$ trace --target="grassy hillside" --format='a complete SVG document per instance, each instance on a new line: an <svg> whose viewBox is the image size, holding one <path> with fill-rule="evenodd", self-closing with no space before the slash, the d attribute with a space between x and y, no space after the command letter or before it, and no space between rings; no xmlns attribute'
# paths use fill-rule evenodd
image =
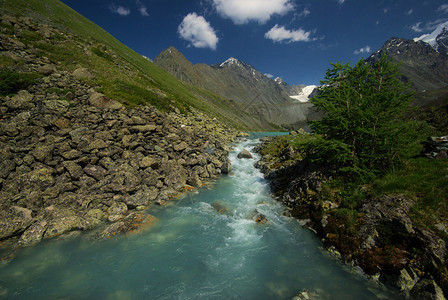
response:
<svg viewBox="0 0 448 300"><path fill-rule="evenodd" d="M57 62L64 69L71 71L80 68L88 68L95 77L85 79L88 83L98 87L98 90L107 96L130 106L149 103L161 110L168 111L176 108L183 112L188 112L192 106L239 129L252 130L262 129L256 124L249 124L242 119L242 113L227 104L223 98L204 90L185 85L168 73L121 43L111 35L58 0L15 0L2 2L2 13L18 17L31 17L35 23L47 24L58 29L54 31L50 31L46 34L52 36L47 39L42 39L41 32L32 31L22 32L18 35L13 26L2 24L2 32L11 35L15 35L19 41L25 44L27 48L33 48L38 57L47 57L53 62ZM13 64L19 65L27 62L1 58L1 64L3 68Z"/></svg>

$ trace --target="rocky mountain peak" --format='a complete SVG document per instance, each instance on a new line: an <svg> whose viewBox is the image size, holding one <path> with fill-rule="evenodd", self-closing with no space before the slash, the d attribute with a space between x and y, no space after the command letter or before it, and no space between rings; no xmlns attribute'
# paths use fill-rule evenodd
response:
<svg viewBox="0 0 448 300"><path fill-rule="evenodd" d="M436 37L437 47L438 52L445 55L448 55L448 28L446 27L444 27L441 33Z"/></svg>

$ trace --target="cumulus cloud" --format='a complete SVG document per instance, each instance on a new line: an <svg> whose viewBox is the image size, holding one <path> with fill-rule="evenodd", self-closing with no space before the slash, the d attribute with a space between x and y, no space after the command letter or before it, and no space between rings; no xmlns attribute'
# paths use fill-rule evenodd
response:
<svg viewBox="0 0 448 300"><path fill-rule="evenodd" d="M279 27L277 23L273 28L272 28L265 34L265 38L270 39L275 42L280 42L287 41L288 43L295 42L307 42L317 40L314 38L310 38L311 34L315 31L306 31L301 28L294 30L288 30L283 26Z"/></svg>
<svg viewBox="0 0 448 300"><path fill-rule="evenodd" d="M219 40L214 30L206 20L201 16L199 16L195 13L191 13L184 17L182 23L178 27L178 32L181 38L190 42L192 46L199 48L210 48L215 50Z"/></svg>
<svg viewBox="0 0 448 300"><path fill-rule="evenodd" d="M114 13L116 13L122 16L128 16L130 13L130 9L126 8L122 6L116 6L115 4L111 4L109 7L110 10Z"/></svg>
<svg viewBox="0 0 448 300"><path fill-rule="evenodd" d="M248 23L250 21L256 21L262 24L266 23L273 15L284 15L295 8L291 0L243 0L245 1L237 0L213 0L216 11L223 17L231 19L237 25Z"/></svg>
<svg viewBox="0 0 448 300"><path fill-rule="evenodd" d="M405 12L406 15L411 15L413 13L413 9L411 9Z"/></svg>
<svg viewBox="0 0 448 300"><path fill-rule="evenodd" d="M371 51L371 47L367 45L366 47L362 48L359 49L354 51L354 54L359 55L357 54L370 53Z"/></svg>
<svg viewBox="0 0 448 300"><path fill-rule="evenodd" d="M274 75L267 73L264 74L264 75L269 78L271 79L275 76Z"/></svg>
<svg viewBox="0 0 448 300"><path fill-rule="evenodd" d="M147 7L144 5L138 0L137 1L136 3L137 7L138 10L142 16L149 16L149 14L147 10Z"/></svg>
<svg viewBox="0 0 448 300"><path fill-rule="evenodd" d="M439 12L441 12L448 13L448 4L442 4L442 6L441 4L437 10Z"/></svg>

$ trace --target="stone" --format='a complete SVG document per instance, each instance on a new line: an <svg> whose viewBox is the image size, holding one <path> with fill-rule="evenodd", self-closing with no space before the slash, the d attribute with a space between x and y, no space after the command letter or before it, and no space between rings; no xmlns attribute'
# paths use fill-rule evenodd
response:
<svg viewBox="0 0 448 300"><path fill-rule="evenodd" d="M219 201L215 201L214 203L213 201L212 207L220 214L227 214L229 213L229 209L223 204Z"/></svg>
<svg viewBox="0 0 448 300"><path fill-rule="evenodd" d="M105 169L100 166L96 165L87 165L83 170L86 174L94 178L99 181L103 180L108 173Z"/></svg>
<svg viewBox="0 0 448 300"><path fill-rule="evenodd" d="M6 101L5 105L12 109L30 109L34 108L34 104L32 102L33 98L34 100L34 95L30 94L29 92L25 90L21 90L13 97L8 101Z"/></svg>
<svg viewBox="0 0 448 300"><path fill-rule="evenodd" d="M126 204L122 202L114 202L107 210L108 216L108 220L112 222L116 221L120 219L124 218L124 216L128 210L128 208Z"/></svg>
<svg viewBox="0 0 448 300"><path fill-rule="evenodd" d="M108 98L104 95L100 93L96 92L95 92L90 95L90 96L88 100L90 105L100 108L119 110L124 109L124 106L120 103L114 100Z"/></svg>
<svg viewBox="0 0 448 300"><path fill-rule="evenodd" d="M176 143L173 147L174 150L178 152L180 152L184 150L188 147L187 143L184 141L183 141L179 143Z"/></svg>
<svg viewBox="0 0 448 300"><path fill-rule="evenodd" d="M31 224L33 219L32 216L32 211L23 207L13 206L8 208L4 208L0 210L0 240L2 240L19 234L25 231L27 227Z"/></svg>
<svg viewBox="0 0 448 300"><path fill-rule="evenodd" d="M16 162L15 164L14 160L8 159L4 159L4 160L0 162L0 178L6 178L11 172L15 170L16 166Z"/></svg>
<svg viewBox="0 0 448 300"><path fill-rule="evenodd" d="M72 74L76 79L89 79L94 78L93 74L86 68L79 68L75 70L74 70Z"/></svg>
<svg viewBox="0 0 448 300"><path fill-rule="evenodd" d="M70 161L64 161L62 164L66 169L69 173L72 178L75 179L79 179L84 173L84 172L81 166L79 166L76 162Z"/></svg>
<svg viewBox="0 0 448 300"><path fill-rule="evenodd" d="M65 208L54 208L51 212L52 217L48 224L47 228L44 235L44 239L51 238L76 230L84 230L88 228L86 221L82 218L78 216L74 212L69 209Z"/></svg>
<svg viewBox="0 0 448 300"><path fill-rule="evenodd" d="M231 171L231 163L229 159L225 159L227 160L221 165L221 173L224 174L229 174Z"/></svg>
<svg viewBox="0 0 448 300"><path fill-rule="evenodd" d="M140 160L140 168L146 168L150 167L154 169L157 169L159 165L159 164L158 160L152 157L146 156Z"/></svg>
<svg viewBox="0 0 448 300"><path fill-rule="evenodd" d="M28 228L26 230L21 236L18 242L18 245L21 246L25 247L29 246L33 246L41 242L42 239L47 228L47 221L43 220L34 223Z"/></svg>
<svg viewBox="0 0 448 300"><path fill-rule="evenodd" d="M253 157L249 151L245 150L241 151L237 156L237 158L242 159L253 159Z"/></svg>
<svg viewBox="0 0 448 300"><path fill-rule="evenodd" d="M146 206L152 201L154 201L157 197L159 193L157 189L158 188L153 188L146 190L141 190L130 196L126 197L125 197L124 201L129 208L135 208L139 206Z"/></svg>
<svg viewBox="0 0 448 300"><path fill-rule="evenodd" d="M409 270L403 269L400 272L400 273L399 277L397 281L397 286L399 289L401 293L403 293L408 299L411 290L414 288L415 284L419 281L419 277L417 276L413 270Z"/></svg>
<svg viewBox="0 0 448 300"><path fill-rule="evenodd" d="M131 127L130 129L131 133L145 133L152 132L156 129L156 125L152 124L149 124L145 125L136 125Z"/></svg>
<svg viewBox="0 0 448 300"><path fill-rule="evenodd" d="M37 72L41 74L46 76L50 75L56 71L56 69L54 65L49 64L45 64L45 65L38 67Z"/></svg>
<svg viewBox="0 0 448 300"><path fill-rule="evenodd" d="M269 221L265 215L259 212L257 211L259 210L254 210L254 211L251 218L257 223L260 224L265 224L269 223Z"/></svg>

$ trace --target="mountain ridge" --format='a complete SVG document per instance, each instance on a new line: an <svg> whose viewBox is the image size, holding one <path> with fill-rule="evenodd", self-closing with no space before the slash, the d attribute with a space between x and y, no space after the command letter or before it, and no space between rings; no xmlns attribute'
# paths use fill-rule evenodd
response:
<svg viewBox="0 0 448 300"><path fill-rule="evenodd" d="M290 97L291 87L286 84L281 84L261 73L252 66L233 57L228 58L226 61L210 65L202 64L193 64L187 60L183 54L173 47L170 47L163 51L154 59L154 63L163 68L182 81L208 90L230 100L231 102L241 106L243 111L253 116L257 116L259 121L264 124L272 124L283 127L294 128L306 126L308 115L312 113L311 104L297 101Z"/></svg>

